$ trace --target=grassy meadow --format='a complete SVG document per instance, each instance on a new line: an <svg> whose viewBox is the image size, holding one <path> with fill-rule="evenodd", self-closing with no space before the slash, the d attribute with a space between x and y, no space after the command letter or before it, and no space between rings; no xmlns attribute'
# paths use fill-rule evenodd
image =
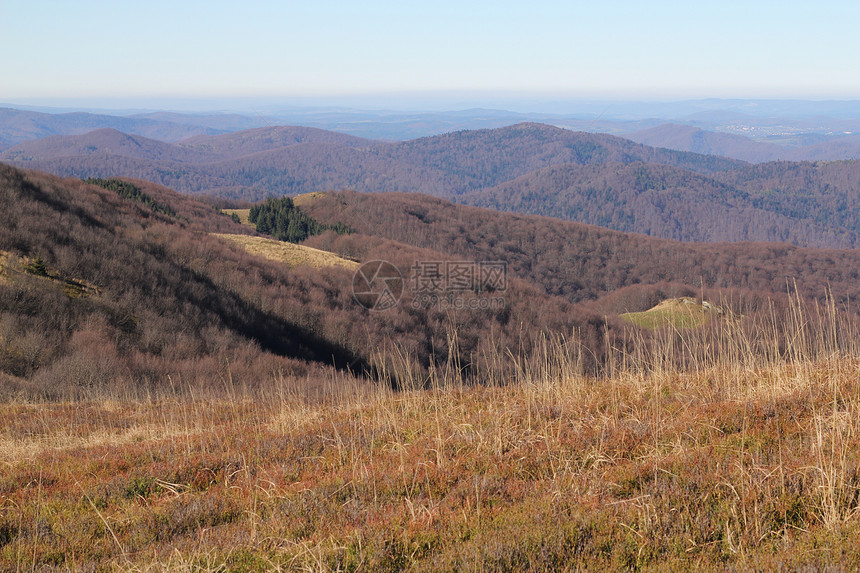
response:
<svg viewBox="0 0 860 573"><path fill-rule="evenodd" d="M860 560L858 505L860 476L860 359L854 329L833 306L802 310L794 306L781 334L765 321L744 332L728 321L705 337L701 330L663 329L648 348L616 349L610 373L600 377L583 374L575 339L548 338L530 357L503 356L516 375L500 383L466 387L451 367L417 378L404 353L390 352L386 362L411 389L394 392L384 378L376 385L333 373L314 397L301 389L312 381L287 379L252 392L223 379L223 390L202 395L189 388L158 400L93 395L90 400L46 403L8 402L0 407L0 571L518 571L700 569L854 568Z"/></svg>
<svg viewBox="0 0 860 573"><path fill-rule="evenodd" d="M665 300L648 310L639 312L631 312L620 314L621 318L643 328L653 329L669 325L678 328L692 328L700 326L717 317L723 313L722 309L709 304L700 302L690 297L684 297Z"/></svg>
<svg viewBox="0 0 860 573"><path fill-rule="evenodd" d="M317 269L330 266L339 266L351 270L355 270L360 266L357 262L346 259L330 252L298 244L261 237L247 235L227 234L215 234L221 239L242 247L249 253L293 267L302 265Z"/></svg>

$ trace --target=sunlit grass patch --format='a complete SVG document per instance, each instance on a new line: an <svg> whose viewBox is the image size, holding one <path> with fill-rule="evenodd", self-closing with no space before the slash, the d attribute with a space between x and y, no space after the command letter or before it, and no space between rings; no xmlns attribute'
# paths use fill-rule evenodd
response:
<svg viewBox="0 0 860 573"><path fill-rule="evenodd" d="M227 215L231 217L234 213L239 219L242 224L253 228L257 228L254 224L249 221L249 217L250 209L223 209L222 212Z"/></svg>
<svg viewBox="0 0 860 573"><path fill-rule="evenodd" d="M313 192L305 193L295 196L293 199L295 206L303 206L311 204L315 201L326 196L326 193L318 191Z"/></svg>
<svg viewBox="0 0 860 573"><path fill-rule="evenodd" d="M644 328L655 329L664 326L671 326L677 328L694 328L702 325L713 319L722 315L723 310L707 302L701 303L689 297L683 297L663 301L649 310L640 312L632 312L621 314L621 318Z"/></svg>
<svg viewBox="0 0 860 573"><path fill-rule="evenodd" d="M353 270L358 268L358 263L341 257L333 253L301 245L260 237L256 237L244 235L216 234L218 237L238 245L250 253L256 255L292 266L305 265L315 268L338 266Z"/></svg>

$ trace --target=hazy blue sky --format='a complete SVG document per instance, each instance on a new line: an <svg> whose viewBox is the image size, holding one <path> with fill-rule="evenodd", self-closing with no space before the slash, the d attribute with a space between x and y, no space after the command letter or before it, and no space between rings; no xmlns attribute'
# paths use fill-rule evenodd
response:
<svg viewBox="0 0 860 573"><path fill-rule="evenodd" d="M431 2L401 0L205 1L0 0L0 101L23 101L35 98L188 96L192 97L295 96L413 91L506 91L586 97L641 98L756 97L860 98L860 1L647 1L603 0L590 2L435 0Z"/></svg>

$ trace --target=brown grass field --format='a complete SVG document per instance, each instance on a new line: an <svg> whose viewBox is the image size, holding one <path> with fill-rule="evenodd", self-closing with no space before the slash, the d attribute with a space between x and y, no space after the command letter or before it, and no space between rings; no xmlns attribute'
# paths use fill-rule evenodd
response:
<svg viewBox="0 0 860 573"><path fill-rule="evenodd" d="M765 321L758 330L741 332L728 320L709 338L696 329L657 331L655 346L618 352L608 375L597 378L582 374L574 340L548 340L531 356L513 358L517 378L500 385L464 387L453 370L432 371L430 380L412 380L420 389L392 392L384 378L376 384L333 374L329 380L286 380L253 393L224 379L222 392L203 396L189 388L172 399L132 400L107 395L76 403L3 403L0 412L0 571L507 571L622 570L852 570L860 563L858 500L860 493L860 362L855 329L831 306L806 314L796 308L783 345ZM408 382L409 358L391 350L389 361ZM315 400L300 390L310 382L324 389ZM686 362L671 359L685 351Z"/></svg>
<svg viewBox="0 0 860 573"><path fill-rule="evenodd" d="M303 265L318 268L329 266L341 266L351 270L358 269L359 263L346 259L327 251L292 243L261 237L257 237L246 235L222 234L214 234L220 238L240 246L250 253L268 259L283 263L292 266Z"/></svg>

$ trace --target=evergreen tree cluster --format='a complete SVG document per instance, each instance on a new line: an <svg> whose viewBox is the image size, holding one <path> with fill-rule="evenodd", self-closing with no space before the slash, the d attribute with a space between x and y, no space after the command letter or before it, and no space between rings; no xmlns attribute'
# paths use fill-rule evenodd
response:
<svg viewBox="0 0 860 573"><path fill-rule="evenodd" d="M249 215L249 221L255 224L257 231L269 235L278 240L296 243L300 242L313 235L317 235L327 230L332 230L339 234L351 234L352 229L340 222L330 225L323 224L297 209L291 198L287 197L271 198L251 208Z"/></svg>
<svg viewBox="0 0 860 573"><path fill-rule="evenodd" d="M150 208L153 212L163 214L172 217L176 217L176 213L170 206L159 203L150 196L131 183L114 178L110 179L94 178L88 178L84 182L91 184L116 192L119 196L142 203Z"/></svg>

